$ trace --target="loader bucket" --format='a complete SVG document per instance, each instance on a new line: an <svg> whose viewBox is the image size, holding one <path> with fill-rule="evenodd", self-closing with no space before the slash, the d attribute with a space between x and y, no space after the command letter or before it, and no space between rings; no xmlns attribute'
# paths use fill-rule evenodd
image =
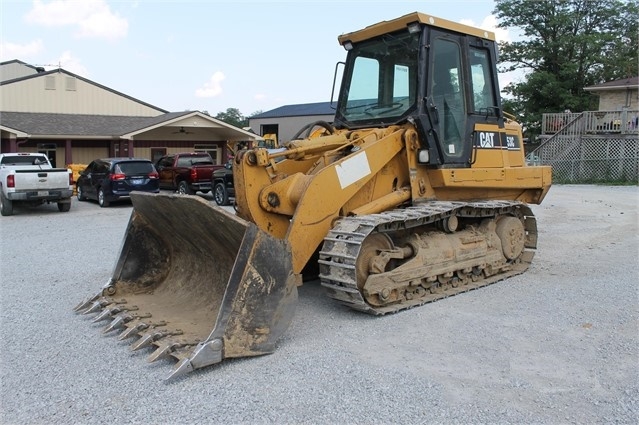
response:
<svg viewBox="0 0 639 425"><path fill-rule="evenodd" d="M171 356L179 361L169 376L173 377L229 358L261 355L273 352L277 340L291 323L297 300L297 290L293 276L290 250L285 241L274 238L253 225L197 196L179 195L158 195L134 192L131 196L133 209L112 278L96 295L80 303L75 309L78 313L96 313L94 321L109 320L104 333L120 331L120 338L137 337L131 348L135 350L147 347L155 348L148 361Z"/></svg>

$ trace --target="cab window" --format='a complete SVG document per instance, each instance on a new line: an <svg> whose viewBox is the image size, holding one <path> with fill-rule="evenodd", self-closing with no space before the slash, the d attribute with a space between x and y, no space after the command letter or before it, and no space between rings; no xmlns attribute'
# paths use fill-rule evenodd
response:
<svg viewBox="0 0 639 425"><path fill-rule="evenodd" d="M466 100L463 89L462 78L463 74L461 56L461 47L457 42L443 37L434 38L432 45L433 55L431 73L432 77L430 91L434 104L437 109L440 137L444 154L451 159L460 159L465 155L463 142L466 125Z"/></svg>
<svg viewBox="0 0 639 425"><path fill-rule="evenodd" d="M472 104L474 113L489 115L496 115L497 111L496 106L497 105L491 77L491 68L489 60L489 54L487 50L470 47L470 56L471 78L473 100Z"/></svg>

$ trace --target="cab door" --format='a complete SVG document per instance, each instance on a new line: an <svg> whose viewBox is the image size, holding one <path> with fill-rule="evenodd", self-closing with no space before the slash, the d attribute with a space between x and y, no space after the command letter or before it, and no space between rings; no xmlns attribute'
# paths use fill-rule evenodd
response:
<svg viewBox="0 0 639 425"><path fill-rule="evenodd" d="M469 166L472 148L471 135L468 124L468 101L464 78L463 44L465 37L460 35L432 29L431 33L429 55L429 64L427 90L428 106L431 110L431 115L435 117L433 127L438 136L439 147L443 164L458 164L464 166Z"/></svg>
<svg viewBox="0 0 639 425"><path fill-rule="evenodd" d="M478 168L501 168L505 166L504 159L504 153L509 149L508 145L511 138L506 133L499 95L499 90L496 73L494 42L475 38L469 38L468 45L469 99L469 127L473 129L472 137L473 141L473 152L471 158L472 166Z"/></svg>

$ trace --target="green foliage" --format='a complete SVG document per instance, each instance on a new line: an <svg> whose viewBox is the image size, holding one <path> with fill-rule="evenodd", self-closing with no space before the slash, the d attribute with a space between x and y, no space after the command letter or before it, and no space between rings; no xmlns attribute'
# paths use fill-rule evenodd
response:
<svg viewBox="0 0 639 425"><path fill-rule="evenodd" d="M522 123L532 137L538 134L542 114L548 112L559 112L569 109L574 112L596 109L597 98L582 89L589 86L637 75L639 24L639 5L633 0L497 0L494 12L499 21L499 26L505 28L520 28L524 39L500 44L500 71L524 70L527 76L523 82L512 83L503 90L512 97L511 108L518 109ZM515 108L512 103L519 104Z"/></svg>
<svg viewBox="0 0 639 425"><path fill-rule="evenodd" d="M227 108L226 112L220 112L214 117L228 124L232 125L236 127L241 128L248 126L248 118L244 117L240 111L236 108Z"/></svg>
<svg viewBox="0 0 639 425"><path fill-rule="evenodd" d="M215 117L215 118L239 128L243 128L249 126L249 119L264 112L260 110L256 111L252 113L246 118L237 108L227 108L226 112L219 112ZM208 111L204 113L208 115Z"/></svg>

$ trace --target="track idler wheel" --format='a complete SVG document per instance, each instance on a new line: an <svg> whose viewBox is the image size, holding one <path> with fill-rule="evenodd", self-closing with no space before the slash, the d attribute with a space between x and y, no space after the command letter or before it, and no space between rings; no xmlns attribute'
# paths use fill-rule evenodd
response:
<svg viewBox="0 0 639 425"><path fill-rule="evenodd" d="M495 232L501 241L502 249L504 256L509 260L514 260L520 256L524 250L525 236L524 226L521 220L512 216L506 216L499 219L497 223Z"/></svg>

